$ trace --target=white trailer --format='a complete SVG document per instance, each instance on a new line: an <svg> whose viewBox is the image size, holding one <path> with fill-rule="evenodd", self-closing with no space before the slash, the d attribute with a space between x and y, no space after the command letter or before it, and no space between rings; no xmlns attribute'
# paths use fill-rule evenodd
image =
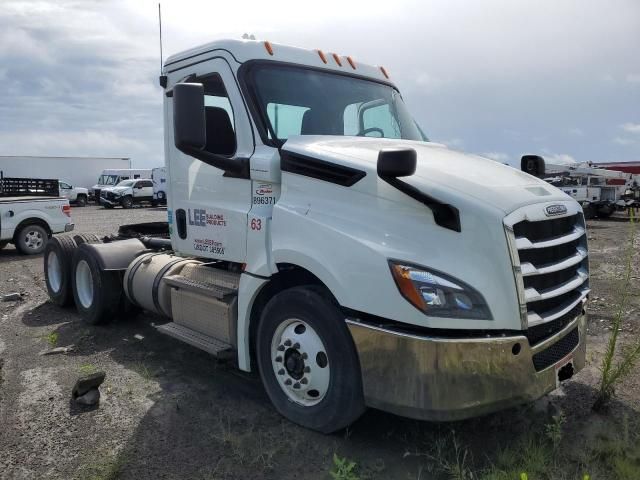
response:
<svg viewBox="0 0 640 480"><path fill-rule="evenodd" d="M102 171L106 169L126 169L131 168L131 159L124 157L79 157L35 156L0 156L0 171L3 171L5 177L20 177L33 178L36 174L38 178L53 179L58 179L76 187L88 188L95 184Z"/></svg>
<svg viewBox="0 0 640 480"><path fill-rule="evenodd" d="M586 348L585 305L589 287L586 229L581 205L545 181L487 159L450 150L423 138L386 69L356 62L353 58L256 41L219 41L168 58L161 78L164 106L165 155L169 178L167 238L151 238L162 233L157 225L122 226L121 230L139 231L139 237L64 247L54 238L45 251L44 268L66 273L66 288L45 276L51 300L61 306L73 302L87 324L105 323L132 310L132 304L168 318L157 330L215 355L233 359L241 370L258 372L275 408L293 422L323 432L332 432L353 422L370 406L413 418L447 420L471 417L539 398L584 367Z"/></svg>

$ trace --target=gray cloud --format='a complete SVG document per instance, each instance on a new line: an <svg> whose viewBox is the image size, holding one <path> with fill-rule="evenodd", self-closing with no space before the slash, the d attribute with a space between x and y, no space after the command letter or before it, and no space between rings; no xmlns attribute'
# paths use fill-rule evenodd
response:
<svg viewBox="0 0 640 480"><path fill-rule="evenodd" d="M587 2L577 0L512 2L507 0L402 2L395 4L342 5L336 0L330 0L319 15L313 15L298 2L291 1L276 10L261 3L236 5L216 2L164 0L166 52L170 53L221 37L238 37L246 31L273 41L353 55L356 61L383 64L389 70L422 127L433 140L516 163L523 153L544 153L558 159L605 161L639 160L640 146L635 135L619 126L639 124L640 86L637 47L640 43L640 2L629 0ZM156 1L41 1L5 0L0 15L0 108L0 150L3 154L100 155L131 156L139 166L162 163L162 99L158 81Z"/></svg>

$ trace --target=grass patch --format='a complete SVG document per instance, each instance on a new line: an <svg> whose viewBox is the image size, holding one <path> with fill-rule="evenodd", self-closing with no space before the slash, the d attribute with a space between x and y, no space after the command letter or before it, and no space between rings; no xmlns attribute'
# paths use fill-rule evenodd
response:
<svg viewBox="0 0 640 480"><path fill-rule="evenodd" d="M85 376L93 374L97 372L98 370L96 366L92 364L82 364L79 368L79 372L83 375Z"/></svg>
<svg viewBox="0 0 640 480"><path fill-rule="evenodd" d="M44 339L48 342L51 347L56 347L57 343L58 343L59 335L57 332L52 332L44 336Z"/></svg>
<svg viewBox="0 0 640 480"><path fill-rule="evenodd" d="M620 332L631 293L632 278L634 261L636 254L635 242L637 223L632 212L630 218L628 238L626 244L624 271L618 291L620 296L618 300L612 325L612 330L600 368L602 374L598 394L593 408L598 411L602 411L615 393L615 386L629 374L640 357L640 335L631 344L621 350L618 360L616 361L617 346Z"/></svg>
<svg viewBox="0 0 640 480"><path fill-rule="evenodd" d="M133 368L134 371L140 375L143 379L147 381L151 381L154 377L154 373L147 366L147 365L142 362L136 362Z"/></svg>

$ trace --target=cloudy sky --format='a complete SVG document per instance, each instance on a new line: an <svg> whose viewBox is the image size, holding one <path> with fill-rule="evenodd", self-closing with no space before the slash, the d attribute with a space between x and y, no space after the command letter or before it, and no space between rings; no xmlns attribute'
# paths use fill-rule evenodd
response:
<svg viewBox="0 0 640 480"><path fill-rule="evenodd" d="M219 38L239 38L246 32L271 41L351 55L357 60L386 66L422 128L434 141L515 164L523 153L539 153L554 161L640 161L640 0L487 0L470 2L461 0L412 0L348 2L344 0L300 1L231 1L162 0L165 56ZM0 0L0 155L69 155L130 156L135 166L154 166L163 163L161 101L158 75L157 0Z"/></svg>

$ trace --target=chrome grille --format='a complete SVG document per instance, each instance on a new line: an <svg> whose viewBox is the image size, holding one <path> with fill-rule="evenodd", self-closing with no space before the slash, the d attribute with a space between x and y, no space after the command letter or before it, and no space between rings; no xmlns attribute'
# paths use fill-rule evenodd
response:
<svg viewBox="0 0 640 480"><path fill-rule="evenodd" d="M548 218L544 213L543 205L526 206L523 212L516 212L505 219L519 292L523 317L522 323L532 345L542 342L567 326L581 311L584 300L589 292L588 276L588 258L584 218L577 205L571 205L566 215Z"/></svg>

